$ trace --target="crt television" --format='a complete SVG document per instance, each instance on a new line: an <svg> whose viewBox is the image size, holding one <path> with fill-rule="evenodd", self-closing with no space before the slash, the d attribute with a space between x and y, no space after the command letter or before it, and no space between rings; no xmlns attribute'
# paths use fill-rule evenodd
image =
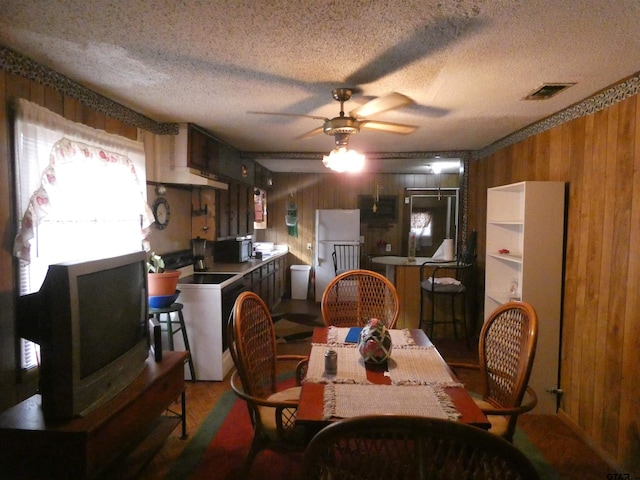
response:
<svg viewBox="0 0 640 480"><path fill-rule="evenodd" d="M102 259L68 262L50 266L40 292L18 297L17 326L19 335L40 345L41 361L39 381L43 412L46 418L68 418L85 414L111 399L131 383L144 369L149 347L148 330L148 307L146 261L143 251Z"/></svg>

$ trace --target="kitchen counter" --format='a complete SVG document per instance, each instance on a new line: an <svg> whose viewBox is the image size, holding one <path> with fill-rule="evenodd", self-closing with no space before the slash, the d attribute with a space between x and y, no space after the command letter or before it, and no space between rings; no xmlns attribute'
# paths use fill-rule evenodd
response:
<svg viewBox="0 0 640 480"><path fill-rule="evenodd" d="M250 290L260 294L267 304L280 299L281 288L276 290L274 286L283 284L282 273L284 269L276 265L281 257L285 256L288 250L281 248L262 260L254 259L241 263L215 263L205 272L186 271L184 276L178 280L178 289L181 293L177 301L183 304L184 319L188 333L191 356L194 363L197 379L204 381L221 381L234 365L226 344L227 340L226 330L229 316L236 298L243 291ZM175 349L184 348L180 336L175 336ZM190 372L185 368L185 377L190 379Z"/></svg>
<svg viewBox="0 0 640 480"><path fill-rule="evenodd" d="M390 281L395 282L395 267L399 266L420 267L426 262L436 264L441 264L445 265L450 264L456 264L455 260L446 260L434 259L431 257L416 257L414 261L409 261L408 257L396 256L380 256L378 257L374 257L370 260L374 263L385 265L386 269L385 275Z"/></svg>
<svg viewBox="0 0 640 480"><path fill-rule="evenodd" d="M240 263L227 263L215 262L210 266L206 272L198 272L201 273L238 273L243 275L249 273L257 268L274 259L282 256L288 254L288 248L284 247L275 250L269 255L263 253L263 258L260 260L253 258L246 262Z"/></svg>

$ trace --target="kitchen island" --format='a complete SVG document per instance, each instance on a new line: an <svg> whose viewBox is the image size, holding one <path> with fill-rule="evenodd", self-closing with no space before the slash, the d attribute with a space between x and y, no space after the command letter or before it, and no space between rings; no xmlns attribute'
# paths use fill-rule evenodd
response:
<svg viewBox="0 0 640 480"><path fill-rule="evenodd" d="M414 261L409 261L408 257L396 256L381 256L371 258L371 262L385 266L385 276L395 284L400 302L400 311L397 323L395 328L419 328L420 306L421 291L420 288L420 268L424 262L433 263L434 267L440 265L455 265L456 261L445 261L428 257L416 257Z"/></svg>

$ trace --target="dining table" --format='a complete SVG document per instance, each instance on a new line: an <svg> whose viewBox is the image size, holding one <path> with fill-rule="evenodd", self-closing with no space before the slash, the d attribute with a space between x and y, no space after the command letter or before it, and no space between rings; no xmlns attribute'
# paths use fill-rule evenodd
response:
<svg viewBox="0 0 640 480"><path fill-rule="evenodd" d="M491 424L422 329L391 329L392 348L390 357L380 365L364 362L354 341L361 329L356 328L316 327L313 332L312 345L306 377L303 383L295 422L313 433L339 418L372 414L415 415L450 419L488 429ZM337 352L338 360L336 373L325 372L325 352L331 349Z"/></svg>

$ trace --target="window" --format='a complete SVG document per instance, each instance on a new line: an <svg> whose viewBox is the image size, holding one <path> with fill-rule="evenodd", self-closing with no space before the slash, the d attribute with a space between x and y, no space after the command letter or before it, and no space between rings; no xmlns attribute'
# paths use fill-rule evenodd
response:
<svg viewBox="0 0 640 480"><path fill-rule="evenodd" d="M43 108L24 100L18 100L15 105L15 143L16 217L19 227L14 246L14 255L20 259L19 272L19 294L28 294L39 290L50 264L76 259L102 257L141 250L146 247L146 237L153 217L147 204L144 171L144 150L142 144L69 121ZM37 348L30 342L22 341L22 369L37 366Z"/></svg>
<svg viewBox="0 0 640 480"><path fill-rule="evenodd" d="M432 235L432 215L430 211L426 210L424 211L414 210L411 214L411 232L415 233L417 238L418 248L432 246L433 242Z"/></svg>

